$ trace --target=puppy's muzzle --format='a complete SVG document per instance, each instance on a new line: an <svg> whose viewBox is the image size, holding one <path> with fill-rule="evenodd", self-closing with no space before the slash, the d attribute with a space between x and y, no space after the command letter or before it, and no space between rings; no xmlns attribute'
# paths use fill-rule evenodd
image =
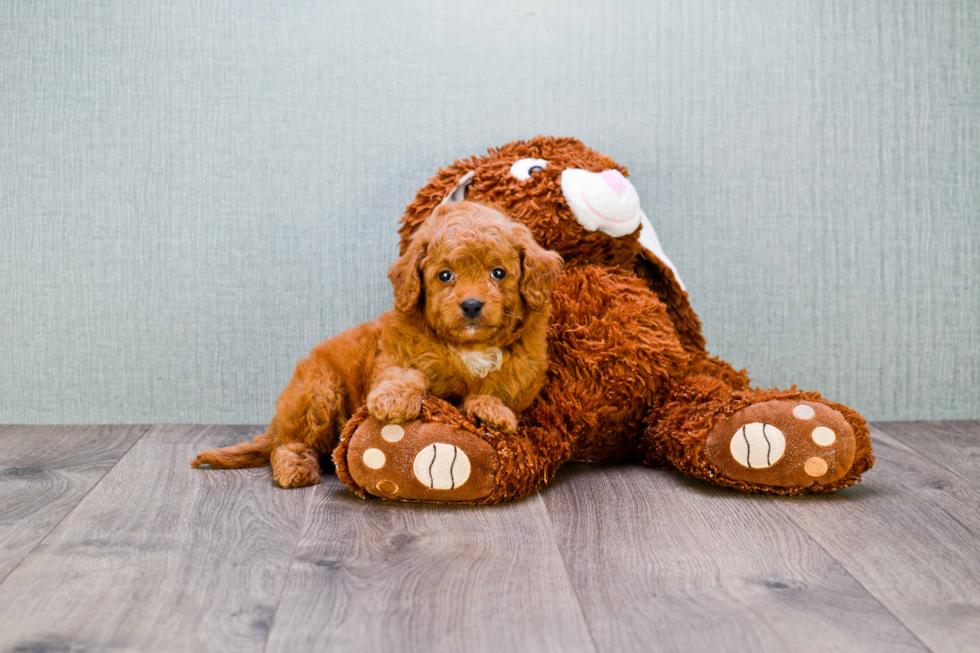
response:
<svg viewBox="0 0 980 653"><path fill-rule="evenodd" d="M460 304L460 307L464 315L468 318L473 319L479 317L482 311L484 305L481 301L474 299L467 299Z"/></svg>

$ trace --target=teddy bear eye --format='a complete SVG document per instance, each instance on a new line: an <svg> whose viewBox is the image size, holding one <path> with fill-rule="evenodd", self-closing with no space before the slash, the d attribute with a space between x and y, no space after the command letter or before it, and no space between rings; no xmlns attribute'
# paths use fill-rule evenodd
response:
<svg viewBox="0 0 980 653"><path fill-rule="evenodd" d="M506 270L500 268L496 268L492 270L491 275L494 279L499 280L505 278L506 274Z"/></svg>
<svg viewBox="0 0 980 653"><path fill-rule="evenodd" d="M439 280L446 283L450 282L453 278L452 272L445 270L440 272L438 276Z"/></svg>
<svg viewBox="0 0 980 653"><path fill-rule="evenodd" d="M548 161L542 159L532 158L524 158L513 163L510 169L510 174L517 179L521 181L525 181L533 174L542 170L547 167Z"/></svg>

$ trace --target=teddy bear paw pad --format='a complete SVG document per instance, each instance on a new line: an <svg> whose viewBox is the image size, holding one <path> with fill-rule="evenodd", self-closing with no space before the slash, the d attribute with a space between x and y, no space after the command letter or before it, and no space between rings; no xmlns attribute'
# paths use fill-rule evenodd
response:
<svg viewBox="0 0 980 653"><path fill-rule="evenodd" d="M739 411L729 419L716 425L708 435L704 450L708 459L724 477L758 486L777 488L794 488L826 485L843 477L854 464L856 441L852 428L841 413L820 402L783 400L774 400L751 405Z"/></svg>
<svg viewBox="0 0 980 653"><path fill-rule="evenodd" d="M386 424L374 419L369 419L360 425L351 437L347 454L348 470L354 481L370 494L389 499L448 502L472 501L488 496L495 486L498 458L493 448L473 433L438 422L415 421L403 424Z"/></svg>
<svg viewBox="0 0 980 653"><path fill-rule="evenodd" d="M433 490L453 490L464 485L470 476L471 468L468 456L462 449L453 445L444 443L434 443L420 451L415 457L413 465L413 473L418 481Z"/></svg>

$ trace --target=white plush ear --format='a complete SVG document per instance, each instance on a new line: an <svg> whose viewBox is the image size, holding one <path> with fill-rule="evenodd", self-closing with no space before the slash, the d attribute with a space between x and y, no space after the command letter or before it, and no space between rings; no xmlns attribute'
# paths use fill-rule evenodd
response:
<svg viewBox="0 0 980 653"><path fill-rule="evenodd" d="M470 171L461 178L454 189L444 198L440 204L452 203L465 201L466 197L467 188L472 182L474 172Z"/></svg>
<svg viewBox="0 0 980 653"><path fill-rule="evenodd" d="M641 229L639 237L639 241L641 245L655 256L672 270L678 283L682 289L686 291L686 288L681 278L677 269L664 252L656 233L652 225L642 209L638 209L641 221Z"/></svg>

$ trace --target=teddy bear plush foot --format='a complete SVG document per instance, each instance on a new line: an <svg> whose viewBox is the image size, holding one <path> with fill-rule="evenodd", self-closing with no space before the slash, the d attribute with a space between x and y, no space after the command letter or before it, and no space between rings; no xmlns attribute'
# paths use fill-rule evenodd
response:
<svg viewBox="0 0 980 653"><path fill-rule="evenodd" d="M345 455L337 452L345 458L348 475L362 495L369 494L387 499L442 502L473 502L489 495L495 487L497 470L499 465L497 454L489 444L472 433L443 423L418 420L403 424L385 423L370 417L361 423L349 438Z"/></svg>
<svg viewBox="0 0 980 653"><path fill-rule="evenodd" d="M850 471L855 461L856 439L853 428L841 413L822 403L811 401L773 400L750 405L714 427L705 441L705 456L724 477L747 484L764 491L768 488L816 488L834 484Z"/></svg>

